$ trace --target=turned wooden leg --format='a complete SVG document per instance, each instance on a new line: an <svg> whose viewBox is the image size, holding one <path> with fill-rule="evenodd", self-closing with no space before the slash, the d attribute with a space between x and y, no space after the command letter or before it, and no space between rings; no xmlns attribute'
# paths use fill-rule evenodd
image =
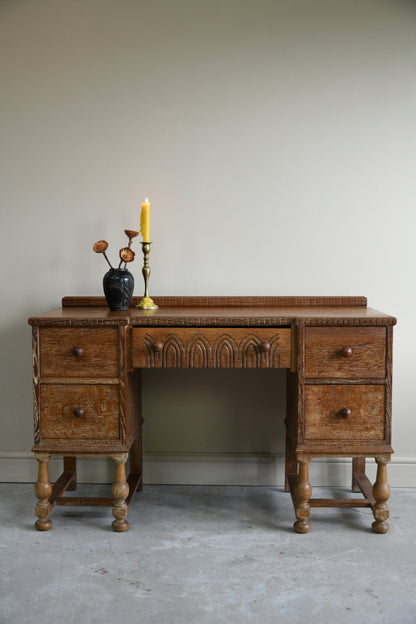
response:
<svg viewBox="0 0 416 624"><path fill-rule="evenodd" d="M387 481L387 463L390 458L381 457L383 458L376 457L377 467L377 472L376 481L373 487L373 495L376 502L373 507L373 513L375 520L372 524L372 530L376 533L386 533L389 527L387 520L389 516L389 511L387 501L390 495L390 487Z"/></svg>
<svg viewBox="0 0 416 624"><path fill-rule="evenodd" d="M309 459L303 459L299 461L299 472L296 484L294 488L295 497L296 501L295 510L297 520L294 524L295 531L299 533L307 533L310 529L311 526L309 520L310 512L309 500L313 491L309 479L309 472L308 468L309 464Z"/></svg>
<svg viewBox="0 0 416 624"><path fill-rule="evenodd" d="M50 512L52 508L49 499L52 493L52 486L49 479L48 466L49 455L40 453L35 456L38 462L38 476L37 481L34 487L35 494L38 499L35 512L39 519L35 523L35 527L40 531L44 531L49 530L52 526L52 522L49 517Z"/></svg>
<svg viewBox="0 0 416 624"><path fill-rule="evenodd" d="M126 480L126 473L125 466L128 456L126 452L112 457L116 463L115 478L112 486L113 508L112 512L115 519L112 524L113 531L122 532L128 530L129 524L126 519L128 508L126 502L127 497L129 493L129 486Z"/></svg>

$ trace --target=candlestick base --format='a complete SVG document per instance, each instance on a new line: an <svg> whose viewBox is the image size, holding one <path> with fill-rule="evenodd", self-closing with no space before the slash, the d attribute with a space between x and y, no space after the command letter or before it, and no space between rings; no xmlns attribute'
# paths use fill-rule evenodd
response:
<svg viewBox="0 0 416 624"><path fill-rule="evenodd" d="M153 301L150 297L143 297L140 301L136 306L136 308L146 310L154 310L158 309L158 307Z"/></svg>
<svg viewBox="0 0 416 624"><path fill-rule="evenodd" d="M143 297L137 305L136 308L144 310L156 310L158 307L149 296L148 289L148 284L151 270L149 264L149 257L151 246L151 242L142 241L142 247L144 260L144 264L142 269L142 273L144 278L145 288Z"/></svg>

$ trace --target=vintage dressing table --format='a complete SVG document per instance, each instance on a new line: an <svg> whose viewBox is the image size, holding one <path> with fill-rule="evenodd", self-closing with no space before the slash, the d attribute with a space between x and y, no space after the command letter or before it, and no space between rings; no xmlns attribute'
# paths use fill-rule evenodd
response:
<svg viewBox="0 0 416 624"><path fill-rule="evenodd" d="M160 309L153 311L136 310L138 298L134 298L128 312L110 312L102 297L64 297L61 309L29 319L33 332L33 368L35 440L33 451L38 462L36 529L47 530L53 526L49 516L54 505L111 505L115 519L111 525L116 532L128 529L127 510L136 490L142 488L141 389L141 368L287 368L286 453L286 487L291 493L296 514L295 531L306 534L310 528L310 508L314 506L370 507L374 513L373 532L387 532L389 487L386 467L391 454L392 333L395 318L368 308L365 297L154 297ZM353 491L361 492L363 497L351 499L312 499L308 468L311 458L320 456L352 456ZM76 457L111 457L115 463L115 476L110 498L63 496L64 491L76 489ZM48 474L48 459L55 455L64 456L64 471L52 487ZM376 483L372 486L365 473L366 457L374 457L377 463ZM130 458L130 474L127 479L125 465Z"/></svg>

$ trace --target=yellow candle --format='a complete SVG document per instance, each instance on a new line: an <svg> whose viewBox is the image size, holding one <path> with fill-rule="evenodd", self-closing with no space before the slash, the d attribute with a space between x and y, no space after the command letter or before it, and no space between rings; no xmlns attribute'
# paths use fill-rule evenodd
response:
<svg viewBox="0 0 416 624"><path fill-rule="evenodd" d="M141 210L140 225L140 231L143 237L143 242L150 242L150 201L146 198L142 204Z"/></svg>

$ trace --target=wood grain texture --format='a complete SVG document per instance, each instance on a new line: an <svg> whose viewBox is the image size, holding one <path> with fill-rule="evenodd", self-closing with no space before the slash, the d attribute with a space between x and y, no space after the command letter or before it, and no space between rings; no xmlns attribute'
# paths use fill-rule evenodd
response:
<svg viewBox="0 0 416 624"><path fill-rule="evenodd" d="M305 381L304 377L305 359L304 354L305 332L305 327L302 323L292 328L292 359L294 356L296 365L294 370L288 371L287 376L287 403L286 418L285 422L288 435L290 438L293 450L304 441L304 391Z"/></svg>
<svg viewBox="0 0 416 624"><path fill-rule="evenodd" d="M118 328L119 358L119 368L120 372L119 383L119 437L122 443L125 443L127 436L127 432L126 430L129 413L128 378L128 374L126 370L127 346L126 326L121 326Z"/></svg>
<svg viewBox="0 0 416 624"><path fill-rule="evenodd" d="M290 439L292 448L295 449L298 442L298 393L297 374L289 371L287 373L286 402L286 412L285 423L287 435ZM288 449L288 444L285 448Z"/></svg>
<svg viewBox="0 0 416 624"><path fill-rule="evenodd" d="M232 326L237 327L288 326L300 323L305 325L330 326L383 326L397 322L394 318L363 306L352 307L332 306L303 306L294 307L276 306L247 305L231 307L201 307L161 307L156 311L146 314L142 310L131 309L127 312L131 324L137 326ZM65 313L77 310L69 308Z"/></svg>
<svg viewBox="0 0 416 624"><path fill-rule="evenodd" d="M356 492L360 491L360 486L357 480L356 475L365 475L365 471L366 459L364 456L359 458L352 458L352 492Z"/></svg>
<svg viewBox="0 0 416 624"><path fill-rule="evenodd" d="M131 459L130 468L132 472L142 472L142 425L143 421L141 405L142 401L141 384L141 369L127 375L126 392L126 440L130 445L134 439L133 445L134 447L131 452Z"/></svg>
<svg viewBox="0 0 416 624"><path fill-rule="evenodd" d="M239 296L193 296L189 297L177 296L172 296L162 297L154 297L154 301L160 306L170 306L191 307L208 306L212 307L225 306L231 307L248 305L269 306L354 306L367 306L367 297L354 297L337 296L333 297L283 296L265 296L261 297ZM62 307L106 307L106 302L104 297L67 297L62 298ZM142 297L133 297L130 306L134 309Z"/></svg>
<svg viewBox="0 0 416 624"><path fill-rule="evenodd" d="M115 385L58 385L42 384L40 392L42 413L41 420L41 431L42 439L89 439L92 446L95 439L119 439L119 387ZM84 415L80 417L75 416L73 410L77 408L84 410Z"/></svg>
<svg viewBox="0 0 416 624"><path fill-rule="evenodd" d="M373 494L373 489L371 483L368 478L364 471L362 472L358 472L354 473L354 480L357 487L356 491L360 491L368 502L371 507L374 507L375 501ZM362 458L354 458L360 460Z"/></svg>
<svg viewBox="0 0 416 624"><path fill-rule="evenodd" d="M77 466L76 457L65 457L64 455L63 462L63 467L64 473L68 473L72 474L71 482L68 486L68 489L73 491L77 489Z"/></svg>
<svg viewBox="0 0 416 624"><path fill-rule="evenodd" d="M57 480L53 486L51 495L49 501L51 505L59 504L57 501L67 489L71 489L74 479L76 475L73 471L67 471L64 466L64 471ZM75 461L75 458L66 458L71 460Z"/></svg>
<svg viewBox="0 0 416 624"><path fill-rule="evenodd" d="M315 378L384 378L386 374L386 329L380 327L358 328L317 328L307 327L306 332L305 359L305 376Z"/></svg>
<svg viewBox="0 0 416 624"><path fill-rule="evenodd" d="M392 412L392 384L393 350L393 327L388 327L387 332L386 364L386 391L385 402L386 416L385 420L386 434L386 442L389 446L391 443L391 434Z"/></svg>
<svg viewBox="0 0 416 624"><path fill-rule="evenodd" d="M51 455L71 457L111 457L114 453L123 452L129 452L131 444L133 440L128 441L123 445L119 439L111 438L102 438L96 437L95 439L72 438L41 438L40 442L33 445L32 450L35 452L43 452Z"/></svg>
<svg viewBox="0 0 416 624"><path fill-rule="evenodd" d="M29 324L38 325L77 327L97 327L109 325L154 326L166 327L170 326L241 327L275 327L290 326L300 322L308 326L383 326L396 324L396 318L366 307L365 297L160 297L154 298L160 309L153 311L143 311L134 307L122 312L112 312L104 304L104 298L76 297L63 299L64 307L40 316L29 318Z"/></svg>
<svg viewBox="0 0 416 624"><path fill-rule="evenodd" d="M80 384L91 385L96 384L100 385L104 383L114 385L118 385L120 380L119 377L105 378L90 377L82 378L78 377L72 378L49 377L45 378L42 378L42 384L46 385L47 384L65 384L70 385L75 383Z"/></svg>
<svg viewBox="0 0 416 624"><path fill-rule="evenodd" d="M374 440L382 441L385 437L385 385L314 385L305 387L305 440ZM344 408L351 410L351 415L345 418L341 413Z"/></svg>
<svg viewBox="0 0 416 624"><path fill-rule="evenodd" d="M176 328L169 331L163 328L159 329L147 329L133 328L133 335L132 352L133 366L143 368L289 368L291 352L291 330L287 328L276 330L272 330L257 328L251 331L243 329L231 329L226 332L217 329L201 328L197 333L194 329Z"/></svg>
<svg viewBox="0 0 416 624"><path fill-rule="evenodd" d="M296 421L295 425L296 437L295 447L304 442L304 430L305 408L305 335L306 329L304 323L300 323L297 327L297 350L297 363L296 396Z"/></svg>
<svg viewBox="0 0 416 624"><path fill-rule="evenodd" d="M40 331L40 372L42 378L52 377L57 378L61 377L72 378L93 378L118 377L119 371L118 332L116 328L66 328L43 327ZM73 352L74 347L82 349L82 355L76 357Z"/></svg>
<svg viewBox="0 0 416 624"><path fill-rule="evenodd" d="M299 444L296 449L297 456L303 453L307 453L313 457L344 457L348 458L359 457L374 458L379 455L385 453L390 454L394 452L392 448L385 444L385 440L370 440L366 439L360 440L326 440L322 439L306 440L304 444Z"/></svg>
<svg viewBox="0 0 416 624"><path fill-rule="evenodd" d="M39 328L33 325L32 330L32 367L33 389L33 407L34 429L34 440L36 444L40 441L40 367L39 337Z"/></svg>

